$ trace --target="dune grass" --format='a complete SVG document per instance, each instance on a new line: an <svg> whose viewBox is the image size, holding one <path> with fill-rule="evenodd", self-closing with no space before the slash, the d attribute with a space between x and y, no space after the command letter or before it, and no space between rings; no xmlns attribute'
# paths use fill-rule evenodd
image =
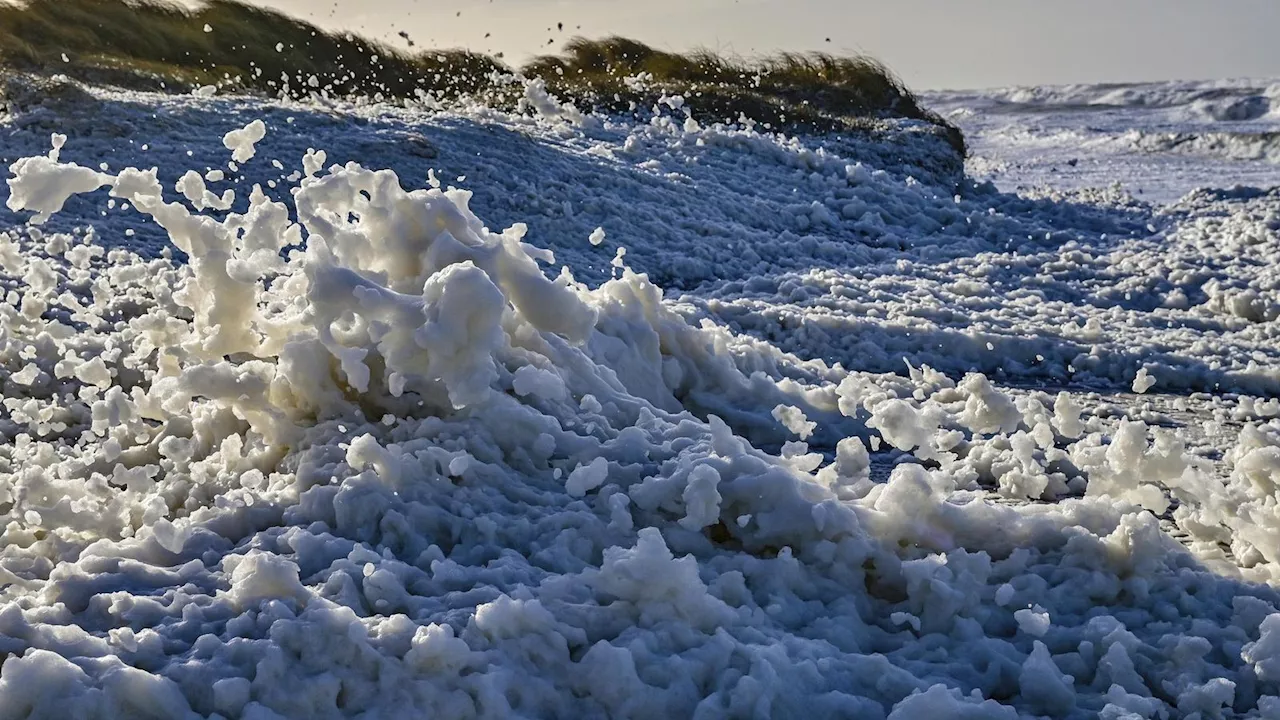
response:
<svg viewBox="0 0 1280 720"><path fill-rule="evenodd" d="M576 38L567 43L561 55L539 57L521 69L526 76L544 78L550 88L578 101L587 100L614 110L631 103L652 104L658 93L680 93L697 120L736 122L740 115L776 128L824 131L859 129L870 118L897 117L926 121L944 128L957 149L964 153L963 136L945 120L921 106L904 84L878 60L864 56L838 57L820 53L787 53L751 60L728 58L705 50L688 53L669 53L627 38L611 37L599 40ZM624 81L642 74L648 79L643 85ZM649 85L649 92L638 88Z"/></svg>
<svg viewBox="0 0 1280 720"><path fill-rule="evenodd" d="M212 83L234 90L303 97L311 95L411 98L426 93L441 99L482 94L495 103L515 102L507 86L494 81L495 75L512 72L495 57L463 50L433 50L411 53L354 35L325 32L304 21L235 0L210 0L194 11L159 0L0 0L0 65L32 72L65 74L87 81L179 90ZM551 90L583 107L623 112L653 105L662 94L682 94L691 113L699 120L736 122L742 116L780 130L826 131L858 130L877 117L902 117L926 121L944 129L957 149L964 152L963 139L953 126L926 110L891 72L872 58L788 53L756 60L732 59L704 51L681 54L658 50L631 39L614 38L570 40L561 55L537 58L519 70L527 77L544 79ZM625 80L643 74L642 84Z"/></svg>
<svg viewBox="0 0 1280 720"><path fill-rule="evenodd" d="M678 54L658 50L636 41L616 36L600 40L575 38L566 45L562 55L537 58L524 68L525 74L547 78L550 85L578 89L597 89L604 94L616 92L625 77L646 73L658 85L681 87L695 92L733 90L736 94L798 106L806 101L815 108L853 115L881 113L917 118L923 115L913 96L881 63L867 57L835 57L823 54L787 53L752 61L734 61L707 51Z"/></svg>
<svg viewBox="0 0 1280 720"><path fill-rule="evenodd" d="M311 25L278 12L230 0L211 0L195 11L157 0L32 0L0 6L0 60L12 68L60 72L79 77L124 71L178 85L219 84L233 88L305 96L322 88L332 95L383 95L387 97L412 97L418 89L458 94L473 93L487 86L489 73L504 69L501 63L484 55L460 50L431 51L410 55L358 36L324 32Z"/></svg>

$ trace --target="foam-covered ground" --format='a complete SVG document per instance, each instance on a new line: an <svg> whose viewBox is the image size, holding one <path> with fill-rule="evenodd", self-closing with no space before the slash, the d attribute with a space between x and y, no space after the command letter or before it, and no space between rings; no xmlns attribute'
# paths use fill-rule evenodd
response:
<svg viewBox="0 0 1280 720"><path fill-rule="evenodd" d="M1137 197L1156 203L1170 203L1193 189L1205 186L1224 188L1240 185L1268 188L1280 183L1280 79L1241 80L1006 88L982 91L942 91L925 94L927 103L963 128L971 142L970 174L992 179L1003 189L1022 190L1046 184L1059 188L1108 187L1116 183Z"/></svg>
<svg viewBox="0 0 1280 720"><path fill-rule="evenodd" d="M166 97L95 90L5 115L1 148L11 166L0 247L0 514L0 717L544 717L1171 718L1280 717L1280 296L1280 190L1200 189L1165 205L1073 183L1016 192L962 178L943 139L919 126L886 124L873 138L792 138L686 121L676 100L645 121L580 116L530 87L526 112ZM1208 161L1195 185L1229 187L1238 181ZM969 136L981 158L1004 141L978 126ZM1237 161L1262 174L1266 159Z"/></svg>

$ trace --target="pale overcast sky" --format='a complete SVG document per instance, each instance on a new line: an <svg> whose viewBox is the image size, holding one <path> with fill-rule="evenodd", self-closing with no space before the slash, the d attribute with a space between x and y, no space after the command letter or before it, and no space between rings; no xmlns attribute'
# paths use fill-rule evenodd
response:
<svg viewBox="0 0 1280 720"><path fill-rule="evenodd" d="M882 59L915 89L1083 82L1240 77L1280 77L1280 0L884 0L474 0L250 0L306 18L330 29L348 29L406 46L395 32L406 30L420 47L461 47L498 52L517 62L537 53L557 49L568 36L622 34L667 49L682 50L700 46L742 54L790 50L868 53Z"/></svg>

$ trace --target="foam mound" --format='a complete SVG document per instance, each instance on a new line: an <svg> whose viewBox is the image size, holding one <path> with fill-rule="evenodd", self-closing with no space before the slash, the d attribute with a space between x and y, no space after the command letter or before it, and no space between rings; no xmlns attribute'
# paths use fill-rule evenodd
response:
<svg viewBox="0 0 1280 720"><path fill-rule="evenodd" d="M195 176L179 183L187 204L166 201L155 170L98 171L61 161L58 138L52 153L15 162L8 205L46 219L75 195L104 188L163 227L187 264L100 249L91 234L5 236L0 251L9 294L0 306L0 352L9 444L0 449L0 655L0 718L53 717L798 717L1220 717L1237 709L1280 713L1280 604L1269 588L1213 572L1161 529L1159 515L1233 538L1264 575L1280 558L1274 513L1280 437L1259 429L1242 440L1231 479L1215 479L1171 437L1126 422L1108 446L1069 399L1010 398L977 374L957 383L926 367L878 384L853 374L832 393L742 372L724 349L724 330L688 325L647 278L622 267L597 289L541 270L551 253L525 244L521 225L495 233L470 211L464 190L404 190L397 175L310 155L290 207L254 190L246 212L219 212ZM874 482L864 441L846 436L828 456L806 446L817 425L861 417L891 445L917 458ZM251 157L253 133L228 139L227 148ZM974 490L978 476L998 478L999 499ZM779 433L794 435L776 455L757 448Z"/></svg>

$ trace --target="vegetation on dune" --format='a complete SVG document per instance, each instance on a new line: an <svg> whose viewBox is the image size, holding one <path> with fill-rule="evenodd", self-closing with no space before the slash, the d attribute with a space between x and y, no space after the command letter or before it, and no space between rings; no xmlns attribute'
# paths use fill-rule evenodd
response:
<svg viewBox="0 0 1280 720"><path fill-rule="evenodd" d="M197 85L217 84L230 89L305 97L315 93L337 96L417 97L425 93L441 99L481 94L498 103L515 102L509 86L495 79L512 71L497 58L464 50L433 50L411 53L350 34L329 33L287 15L234 0L210 0L194 11L159 0L29 0L18 4L0 4L0 63L12 68L41 73L62 73L87 81L184 90ZM615 37L599 40L573 39L561 55L537 58L519 70L526 77L543 79L550 90L582 107L620 111L651 106L663 95L681 94L696 120L735 122L744 117L777 129L816 131L860 130L879 117L906 117L941 126L957 149L964 152L963 139L955 128L921 106L900 81L880 63L867 57L837 57L821 54L784 54L751 61L732 59L704 51L681 54L662 51L633 40Z"/></svg>
<svg viewBox="0 0 1280 720"><path fill-rule="evenodd" d="M885 116L912 118L945 125L939 117L921 107L912 93L882 64L869 57L836 57L819 53L786 53L750 61L733 60L704 50L683 54L662 51L626 38L614 37L598 40L574 38L565 47L562 55L537 58L522 69L526 76L546 78L549 87L571 97L592 99L609 106L636 101L636 84L624 80L644 73L657 90L680 93L695 112L713 120L736 122L738 114L779 127L803 127L814 130L840 129L867 118Z"/></svg>
<svg viewBox="0 0 1280 720"><path fill-rule="evenodd" d="M87 79L133 76L135 83L150 77L161 83L185 86L211 84L304 97L323 88L331 95L412 97L418 89L454 94L474 93L487 87L489 74L506 68L498 61L485 55L461 50L431 51L410 55L356 35L328 33L287 15L232 0L210 0L194 11L159 0L29 0L20 4L0 5L0 57L6 65L20 69L57 72Z"/></svg>

